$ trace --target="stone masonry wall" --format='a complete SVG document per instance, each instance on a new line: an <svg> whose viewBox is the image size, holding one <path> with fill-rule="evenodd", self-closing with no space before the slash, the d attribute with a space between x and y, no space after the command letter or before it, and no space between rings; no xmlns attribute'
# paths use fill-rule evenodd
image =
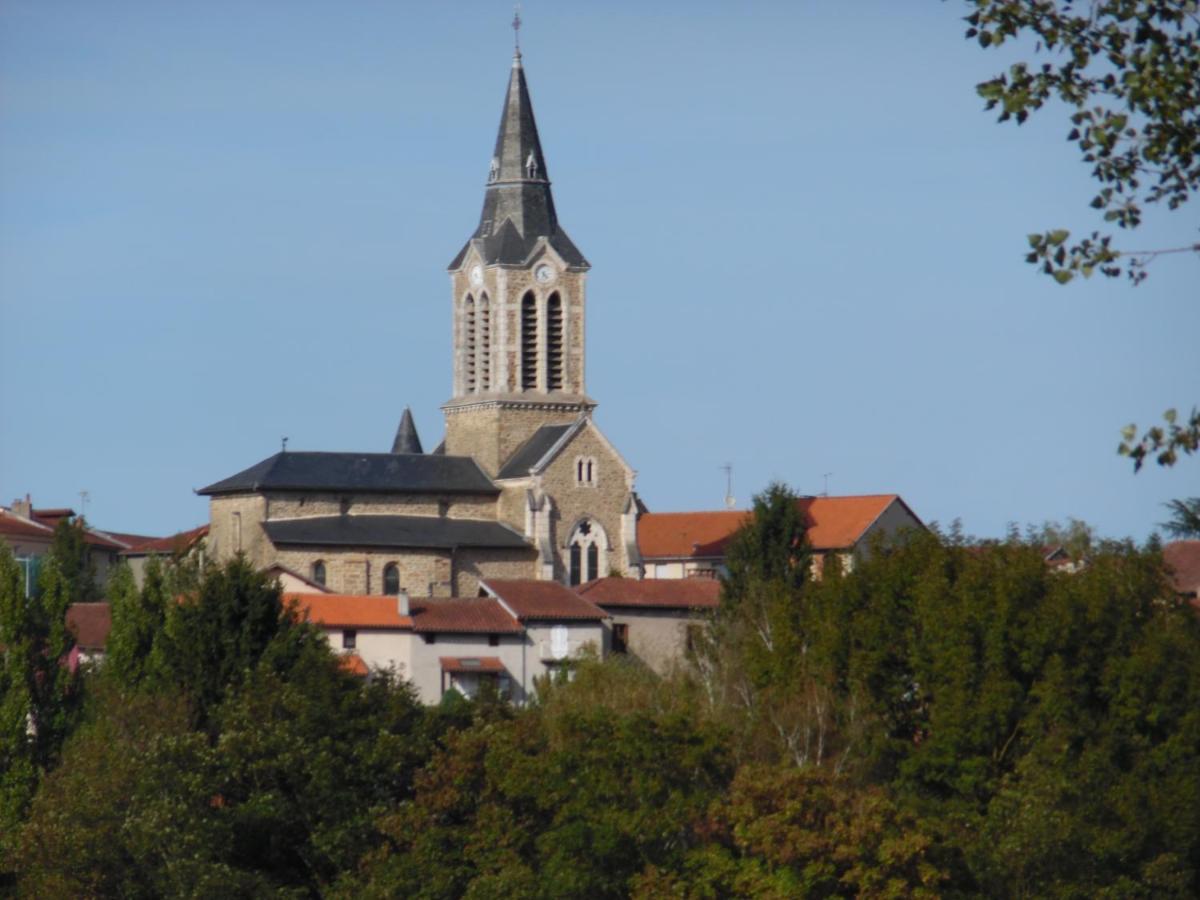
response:
<svg viewBox="0 0 1200 900"><path fill-rule="evenodd" d="M528 549L512 549L465 548L456 552L454 562L455 597L472 597L478 595L479 579L527 579L536 577L536 553L532 547Z"/></svg>
<svg viewBox="0 0 1200 900"><path fill-rule="evenodd" d="M289 492L270 494L267 512L270 519L337 515L341 514L364 515L439 516L444 507L446 517L492 520L496 517L496 495L424 494L389 494L315 493Z"/></svg>
<svg viewBox="0 0 1200 900"><path fill-rule="evenodd" d="M263 567L270 565L273 560L273 549L261 526L265 513L265 499L260 495L235 495L210 497L210 530L207 542L209 552L215 561L222 562L232 558L240 549L254 566ZM240 519L240 548L238 546L238 529L236 522Z"/></svg>
<svg viewBox="0 0 1200 900"><path fill-rule="evenodd" d="M278 549L276 560L282 565L310 578L313 563L321 559L326 565L326 587L337 593L383 595L383 568L391 562L398 565L401 586L413 596L449 596L451 592L452 572L450 552L441 550L396 550L382 551L340 547L318 548L285 548Z"/></svg>
<svg viewBox="0 0 1200 900"><path fill-rule="evenodd" d="M541 487L554 499L555 513L552 523L552 540L556 556L556 579L565 581L567 573L566 543L575 524L585 516L600 524L606 533L609 545L608 572L626 573L629 565L621 538L621 513L632 484L621 461L595 433L592 426L582 430L541 475ZM576 459L581 456L594 458L593 486L579 485L576 475Z"/></svg>

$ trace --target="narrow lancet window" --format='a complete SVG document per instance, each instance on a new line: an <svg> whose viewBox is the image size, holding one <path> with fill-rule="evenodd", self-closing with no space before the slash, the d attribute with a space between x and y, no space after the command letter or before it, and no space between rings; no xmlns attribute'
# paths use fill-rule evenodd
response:
<svg viewBox="0 0 1200 900"><path fill-rule="evenodd" d="M479 390L486 391L491 388L490 310L487 296L483 295L479 303Z"/></svg>
<svg viewBox="0 0 1200 900"><path fill-rule="evenodd" d="M547 390L563 390L563 362L564 348L563 333L564 323L562 302L558 292L550 296L547 305Z"/></svg>
<svg viewBox="0 0 1200 900"><path fill-rule="evenodd" d="M521 311L521 390L532 390L537 388L537 351L538 343L536 299L531 291L523 296Z"/></svg>
<svg viewBox="0 0 1200 900"><path fill-rule="evenodd" d="M464 366L465 386L467 392L474 392L477 386L476 375L476 316L474 300L469 294L465 300L464 319Z"/></svg>

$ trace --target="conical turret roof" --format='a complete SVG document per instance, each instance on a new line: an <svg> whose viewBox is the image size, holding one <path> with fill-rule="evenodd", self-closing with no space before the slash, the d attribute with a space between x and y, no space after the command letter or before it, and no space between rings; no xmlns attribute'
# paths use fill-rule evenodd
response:
<svg viewBox="0 0 1200 900"><path fill-rule="evenodd" d="M422 454L423 450L410 409L406 407L404 411L395 436L391 452L395 454Z"/></svg>

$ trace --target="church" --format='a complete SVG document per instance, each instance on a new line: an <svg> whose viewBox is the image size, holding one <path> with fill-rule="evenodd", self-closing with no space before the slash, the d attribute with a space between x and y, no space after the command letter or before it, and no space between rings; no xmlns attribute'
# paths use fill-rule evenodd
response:
<svg viewBox="0 0 1200 900"><path fill-rule="evenodd" d="M634 487L634 472L596 424L585 382L587 260L559 223L519 49L513 60L478 226L449 265L453 330L453 394L443 406L446 439L427 454L406 409L390 452L281 452L198 491L210 498L209 553L218 561L242 552L255 566L287 570L314 585L339 594L475 597L486 579L534 579L574 586L615 574L641 577L637 532L640 505Z"/></svg>

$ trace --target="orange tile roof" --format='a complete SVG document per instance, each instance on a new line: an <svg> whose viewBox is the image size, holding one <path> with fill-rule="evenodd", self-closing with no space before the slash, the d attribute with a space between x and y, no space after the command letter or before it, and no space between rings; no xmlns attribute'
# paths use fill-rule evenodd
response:
<svg viewBox="0 0 1200 900"><path fill-rule="evenodd" d="M365 677L369 674L369 670L366 664L358 654L347 654L340 657L338 662L342 669L353 675L361 677Z"/></svg>
<svg viewBox="0 0 1200 900"><path fill-rule="evenodd" d="M423 598L412 602L413 630L420 633L522 633L522 626L491 597L442 599Z"/></svg>
<svg viewBox="0 0 1200 900"><path fill-rule="evenodd" d="M481 587L497 597L522 620L602 620L607 616L598 606L556 581L526 580L488 580L481 583Z"/></svg>
<svg viewBox="0 0 1200 900"><path fill-rule="evenodd" d="M6 510L0 510L0 534L21 537L31 537L49 540L53 538L53 529L45 524L29 520Z"/></svg>
<svg viewBox="0 0 1200 900"><path fill-rule="evenodd" d="M1181 540L1166 544L1163 548L1163 556L1171 572L1173 587L1181 594L1200 594L1200 540Z"/></svg>
<svg viewBox="0 0 1200 900"><path fill-rule="evenodd" d="M83 650L101 650L105 648L108 635L111 629L111 608L107 602L95 602L91 603L76 603L69 606L66 615L67 629L74 635L77 646Z"/></svg>
<svg viewBox="0 0 1200 900"><path fill-rule="evenodd" d="M439 662L443 672L454 673L479 673L500 674L506 671L500 659L495 657L439 657Z"/></svg>
<svg viewBox="0 0 1200 900"><path fill-rule="evenodd" d="M145 538L129 541L130 547L125 551L125 555L162 554L181 553L191 549L199 540L207 535L209 531L209 525L205 524L195 528L165 537L157 538ZM129 538L136 538L136 535L128 535Z"/></svg>
<svg viewBox="0 0 1200 900"><path fill-rule="evenodd" d="M284 605L295 603L299 619L327 627L348 628L408 629L413 625L412 616L400 616L397 598L389 596L374 596L316 593L290 593L283 596Z"/></svg>
<svg viewBox="0 0 1200 900"><path fill-rule="evenodd" d="M578 589L579 593L601 607L631 607L669 609L711 609L717 607L721 584L715 579L704 578L635 580L626 578L610 577L587 583Z"/></svg>
<svg viewBox="0 0 1200 900"><path fill-rule="evenodd" d="M642 556L648 558L722 558L729 539L753 515L748 511L721 511L646 513L638 519L638 544ZM854 496L800 498L797 502L808 526L807 537L812 548L819 551L845 549L853 546L892 502L904 502L895 494Z"/></svg>

